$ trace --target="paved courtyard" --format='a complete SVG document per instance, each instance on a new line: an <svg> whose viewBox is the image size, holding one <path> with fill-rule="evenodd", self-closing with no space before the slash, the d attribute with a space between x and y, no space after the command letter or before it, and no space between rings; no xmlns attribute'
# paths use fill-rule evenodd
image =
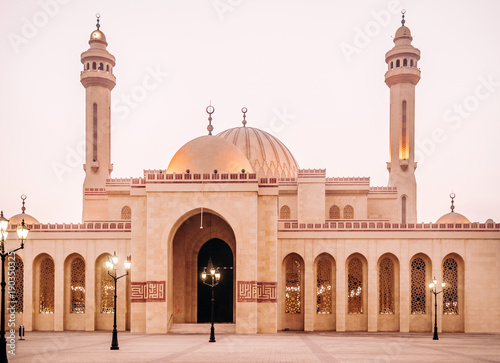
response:
<svg viewBox="0 0 500 363"><path fill-rule="evenodd" d="M478 334L461 334L441 333L439 341L432 341L432 333L352 333L330 332L321 333L295 332L284 332L276 334L243 335L227 334L216 334L216 343L208 343L209 334L205 334L138 335L127 332L119 332L119 351L110 351L111 332L27 332L25 340L16 342L16 355L7 354L10 362L77 362L81 363L96 362L243 362L434 362L500 362L500 335Z"/></svg>

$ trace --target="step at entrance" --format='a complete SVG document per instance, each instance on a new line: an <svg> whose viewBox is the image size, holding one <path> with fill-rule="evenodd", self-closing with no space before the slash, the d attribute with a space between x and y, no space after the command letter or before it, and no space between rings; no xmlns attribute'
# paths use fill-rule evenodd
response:
<svg viewBox="0 0 500 363"><path fill-rule="evenodd" d="M210 323L199 323L201 324L193 323L173 323L169 331L169 334L210 334ZM215 323L214 326L215 330L215 334L235 334L236 328L234 323Z"/></svg>

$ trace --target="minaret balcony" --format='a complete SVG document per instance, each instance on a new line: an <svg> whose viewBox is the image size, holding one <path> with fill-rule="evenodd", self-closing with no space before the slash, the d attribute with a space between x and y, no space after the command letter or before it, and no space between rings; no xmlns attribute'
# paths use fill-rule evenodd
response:
<svg viewBox="0 0 500 363"><path fill-rule="evenodd" d="M86 70L81 72L81 76L80 78L82 85L86 88L90 86L100 86L105 87L111 90L115 87L116 83L116 78L111 72L95 70Z"/></svg>
<svg viewBox="0 0 500 363"><path fill-rule="evenodd" d="M385 73L385 82L389 87L395 84L402 83L410 83L416 85L419 81L421 76L421 72L419 68L413 67L401 67L397 68L391 69Z"/></svg>

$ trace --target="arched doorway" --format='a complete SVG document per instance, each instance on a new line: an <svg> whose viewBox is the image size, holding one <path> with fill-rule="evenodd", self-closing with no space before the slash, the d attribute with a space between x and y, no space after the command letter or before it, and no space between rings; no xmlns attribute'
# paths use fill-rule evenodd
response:
<svg viewBox="0 0 500 363"><path fill-rule="evenodd" d="M233 255L231 249L227 243L217 238L213 238L203 245L198 254L198 277L200 276L204 268L208 266L209 271L209 259L214 267L219 267L221 274L221 279L215 290L214 317L214 321L220 323L233 323ZM200 278L198 278L198 298L197 321L199 323L211 322L211 287L204 284Z"/></svg>
<svg viewBox="0 0 500 363"><path fill-rule="evenodd" d="M209 286L200 287L201 282L201 273L208 262L208 257L212 258L214 265L221 268L221 282L215 289L216 303L224 302L223 308L224 314L215 314L216 321L235 322L235 310L236 297L235 293L236 255L236 242L234 233L227 221L213 211L208 210L204 208L202 218L200 213L192 215L183 221L175 233L173 239L172 274L173 278L170 290L173 296L173 323L194 323L210 321L210 308L211 292ZM204 313L198 313L198 309L202 310L207 309Z"/></svg>

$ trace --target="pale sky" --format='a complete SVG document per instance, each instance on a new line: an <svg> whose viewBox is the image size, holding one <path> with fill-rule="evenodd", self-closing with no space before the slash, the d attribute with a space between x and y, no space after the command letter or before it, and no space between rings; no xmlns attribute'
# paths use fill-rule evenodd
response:
<svg viewBox="0 0 500 363"><path fill-rule="evenodd" d="M112 160L114 167L113 177L142 177L144 169L165 169L175 152L188 141L206 133L207 117L205 109L211 101L217 111L213 114L214 134L242 124L241 108L246 105L248 126L264 129L279 138L291 151L302 168L326 168L327 177L370 176L372 186L387 186L388 176L385 162L389 161L389 88L384 84L385 53L393 47L392 38L401 22L400 9L406 9L406 24L412 31L414 46L420 49L422 78L416 89L416 135L418 202L418 221L433 222L450 210L450 192L456 193L455 210L473 221L484 222L488 217L500 223L500 194L497 189L500 178L498 139L500 135L500 60L499 1L408 1L354 1L228 0L168 1L26 0L0 2L0 101L2 173L0 179L0 207L7 217L20 213L22 192L27 194L27 212L43 223L81 222L85 93L80 81L80 54L89 48L88 39L95 26L95 13L101 13L101 29L107 37L109 52L115 56L117 84L112 93ZM144 88L144 79L156 79Z"/></svg>

